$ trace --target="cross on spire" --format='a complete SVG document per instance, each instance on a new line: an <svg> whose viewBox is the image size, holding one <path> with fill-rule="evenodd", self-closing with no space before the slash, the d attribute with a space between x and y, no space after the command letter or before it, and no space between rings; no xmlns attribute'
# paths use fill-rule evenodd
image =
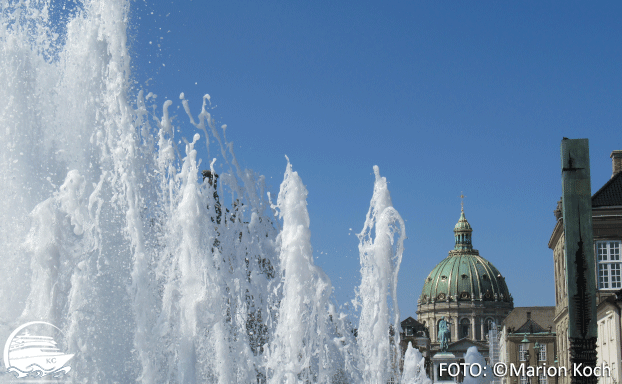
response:
<svg viewBox="0 0 622 384"><path fill-rule="evenodd" d="M460 198L462 199L461 202L461 211L464 212L464 200L463 200L466 196L461 192Z"/></svg>

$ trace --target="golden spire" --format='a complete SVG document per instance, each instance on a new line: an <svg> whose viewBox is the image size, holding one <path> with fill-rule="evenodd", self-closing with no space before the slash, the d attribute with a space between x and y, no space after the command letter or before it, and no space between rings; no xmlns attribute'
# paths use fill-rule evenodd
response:
<svg viewBox="0 0 622 384"><path fill-rule="evenodd" d="M462 194L462 190L461 193L460 198L462 199L461 202L461 211L464 212L464 202L463 200L465 196L466 198L466 196Z"/></svg>

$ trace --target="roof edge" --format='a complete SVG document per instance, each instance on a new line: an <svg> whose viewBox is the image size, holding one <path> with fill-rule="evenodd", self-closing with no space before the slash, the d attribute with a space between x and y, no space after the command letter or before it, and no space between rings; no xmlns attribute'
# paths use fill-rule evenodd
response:
<svg viewBox="0 0 622 384"><path fill-rule="evenodd" d="M619 178L622 177L622 172L618 172L605 183L598 191L593 194L591 198L592 202L602 193L603 193L605 189L607 189L609 185L610 185ZM599 207L601 206L596 206Z"/></svg>

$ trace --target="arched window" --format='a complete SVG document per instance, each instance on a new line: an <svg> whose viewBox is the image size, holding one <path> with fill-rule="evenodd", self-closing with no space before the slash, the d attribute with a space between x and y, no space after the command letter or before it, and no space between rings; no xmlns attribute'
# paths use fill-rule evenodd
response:
<svg viewBox="0 0 622 384"><path fill-rule="evenodd" d="M485 322L485 326L484 327L485 333L484 337L489 334L487 333L493 328L494 320L491 318L487 318Z"/></svg>
<svg viewBox="0 0 622 384"><path fill-rule="evenodd" d="M460 322L460 339L467 338L469 337L470 331L470 323L469 319L465 318L463 318Z"/></svg>

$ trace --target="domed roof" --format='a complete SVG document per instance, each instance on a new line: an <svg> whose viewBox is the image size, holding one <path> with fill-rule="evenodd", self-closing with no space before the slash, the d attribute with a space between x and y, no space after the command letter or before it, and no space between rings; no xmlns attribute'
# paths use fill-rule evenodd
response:
<svg viewBox="0 0 622 384"><path fill-rule="evenodd" d="M488 261L474 252L470 253L452 253L433 269L425 281L421 296L421 302L436 301L446 301L448 298L453 301L464 300L475 300L512 302L512 299L504 279L498 270Z"/></svg>
<svg viewBox="0 0 622 384"><path fill-rule="evenodd" d="M455 239L455 248L449 252L449 256L438 264L426 278L420 299L421 303L436 301L457 301L462 300L467 301L494 301L509 302L513 301L503 277L497 269L488 261L479 255L478 251L473 249L471 239L472 229L462 210L460 218L454 229Z"/></svg>

